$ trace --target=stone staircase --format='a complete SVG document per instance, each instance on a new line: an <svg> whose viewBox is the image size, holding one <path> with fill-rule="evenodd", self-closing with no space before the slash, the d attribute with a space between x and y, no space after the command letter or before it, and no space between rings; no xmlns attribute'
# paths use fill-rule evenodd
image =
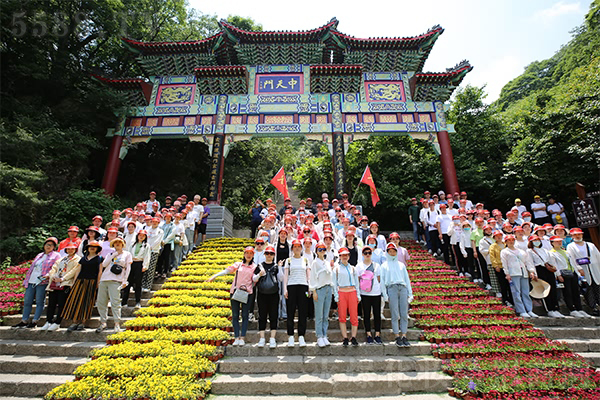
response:
<svg viewBox="0 0 600 400"><path fill-rule="evenodd" d="M79 366L85 363L91 350L104 346L106 337L112 333L113 323L110 317L108 322L109 330L102 333L96 333L95 328L99 327L100 321L95 307L93 315L88 323L85 331L68 332L64 329L52 332L42 331L38 328L34 329L11 329L11 326L20 321L21 315L4 317L0 329L0 399L9 398L40 398L53 388L73 379L72 372ZM122 308L122 323L133 318L135 301L133 291L128 300L128 307ZM146 306L154 291L160 289L162 283L153 285L153 291L142 294L141 306ZM45 315L40 320L38 326L42 326L46 322ZM67 328L68 323L64 321L60 328Z"/></svg>

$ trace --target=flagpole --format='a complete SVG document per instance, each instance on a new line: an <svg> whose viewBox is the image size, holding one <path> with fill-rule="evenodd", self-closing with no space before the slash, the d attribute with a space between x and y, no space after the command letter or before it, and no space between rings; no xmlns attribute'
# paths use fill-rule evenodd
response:
<svg viewBox="0 0 600 400"><path fill-rule="evenodd" d="M354 204L354 200L357 192L363 179L368 167L368 165L367 165L364 172L363 171L363 175L362 175L358 185L353 195L353 197L351 203L352 204Z"/></svg>

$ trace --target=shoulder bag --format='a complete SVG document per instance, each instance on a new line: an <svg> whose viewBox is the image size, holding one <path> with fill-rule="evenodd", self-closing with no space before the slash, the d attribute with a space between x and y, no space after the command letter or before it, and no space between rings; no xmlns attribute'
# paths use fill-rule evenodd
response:
<svg viewBox="0 0 600 400"><path fill-rule="evenodd" d="M232 296L231 295L231 299L239 302L245 304L248 302L249 294L245 285L243 285L238 288L236 288ZM235 288L237 281L238 273L236 270L236 274L234 282L234 286Z"/></svg>
<svg viewBox="0 0 600 400"><path fill-rule="evenodd" d="M258 284L258 290L263 294L274 294L279 292L279 287L277 279L271 271L271 268L268 270L265 269L266 274L259 279Z"/></svg>

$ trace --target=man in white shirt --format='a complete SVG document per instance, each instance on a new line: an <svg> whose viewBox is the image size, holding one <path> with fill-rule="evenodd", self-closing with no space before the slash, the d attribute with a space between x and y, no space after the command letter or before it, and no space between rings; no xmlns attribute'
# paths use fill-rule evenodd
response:
<svg viewBox="0 0 600 400"><path fill-rule="evenodd" d="M548 202L549 204L547 208L548 213L550 214L553 221L554 225L560 224L564 225L566 229L569 229L568 220L566 215L564 211L564 206L560 203L555 201L554 197L549 197ZM560 217L560 221L557 220L557 217Z"/></svg>
<svg viewBox="0 0 600 400"><path fill-rule="evenodd" d="M526 212L527 210L525 206L523 204L522 206L521 200L520 198L516 198L515 201L515 205L513 208L513 210L517 210L518 213L517 218L517 219L521 219L522 217L523 212Z"/></svg>
<svg viewBox="0 0 600 400"><path fill-rule="evenodd" d="M546 223L552 223L552 221L548 214L546 210L546 205L541 201L541 197L538 195L534 195L534 203L531 204L531 209L533 213L533 222L538 225L542 225Z"/></svg>
<svg viewBox="0 0 600 400"><path fill-rule="evenodd" d="M441 250L444 255L444 260L447 265L450 265L450 250L449 248L450 238L447 232L452 224L452 217L447 214L447 208L446 204L441 204L439 207L440 214L436 217L436 223L438 234L438 238L441 244Z"/></svg>
<svg viewBox="0 0 600 400"><path fill-rule="evenodd" d="M160 209L160 204L156 198L156 192L152 191L149 194L149 200L146 201L146 213L152 213L153 209L153 203L158 203L158 209Z"/></svg>
<svg viewBox="0 0 600 400"><path fill-rule="evenodd" d="M470 210L473 209L473 205L471 201L467 199L467 193L464 191L460 193L460 200L465 200L466 202L464 207L466 210ZM462 208L462 203L461 206Z"/></svg>
<svg viewBox="0 0 600 400"><path fill-rule="evenodd" d="M441 250L439 246L439 240L437 232L437 228L436 224L439 211L435 209L435 204L434 200L429 200L429 208L425 212L425 216L424 227L426 234L428 249L430 254L437 253L441 253Z"/></svg>

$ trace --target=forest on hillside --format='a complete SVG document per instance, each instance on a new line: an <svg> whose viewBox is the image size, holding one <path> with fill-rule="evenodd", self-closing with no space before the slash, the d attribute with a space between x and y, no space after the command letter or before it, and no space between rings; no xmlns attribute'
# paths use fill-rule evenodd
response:
<svg viewBox="0 0 600 400"><path fill-rule="evenodd" d="M123 36L145 41L168 41L201 39L217 31L217 18L189 8L185 0L122 0L106 2L83 0L63 2L4 0L1 12L2 32L0 39L1 58L0 163L0 260L8 256L18 259L32 255L47 235L64 236L68 225L87 226L92 215L100 214L108 219L113 209L121 209L145 198L150 190L158 191L159 196L200 193L205 196L208 186L208 150L205 144L180 140L154 140L131 149L122 164L116 196L108 198L99 190L109 145L105 132L115 124L115 111L124 106L123 99L91 79L91 72L113 77L143 76L131 53L120 43ZM574 197L575 181L597 190L600 182L600 0L595 0L582 24L573 32L573 39L548 60L534 62L519 76L505 86L498 101L487 105L484 87L464 87L456 93L448 117L458 130L451 138L461 189L490 207L507 208L517 194L526 203L535 193L556 195L564 204ZM254 198L274 193L268 181L283 164L302 196L318 197L323 191L332 191L331 157L324 145L299 138L283 139L258 139L234 144L226 159L223 195L224 205L234 212L236 226L247 225L246 212ZM406 137L377 137L352 143L347 154L348 188L353 192L367 163L371 168L382 202L371 208L368 190L359 188L355 201L364 205L367 216L382 221L382 229L400 229L409 199L426 189L444 188L438 159L429 144ZM250 19L231 15L227 21L247 30L262 30L262 26ZM401 218L384 218L398 212Z"/></svg>

